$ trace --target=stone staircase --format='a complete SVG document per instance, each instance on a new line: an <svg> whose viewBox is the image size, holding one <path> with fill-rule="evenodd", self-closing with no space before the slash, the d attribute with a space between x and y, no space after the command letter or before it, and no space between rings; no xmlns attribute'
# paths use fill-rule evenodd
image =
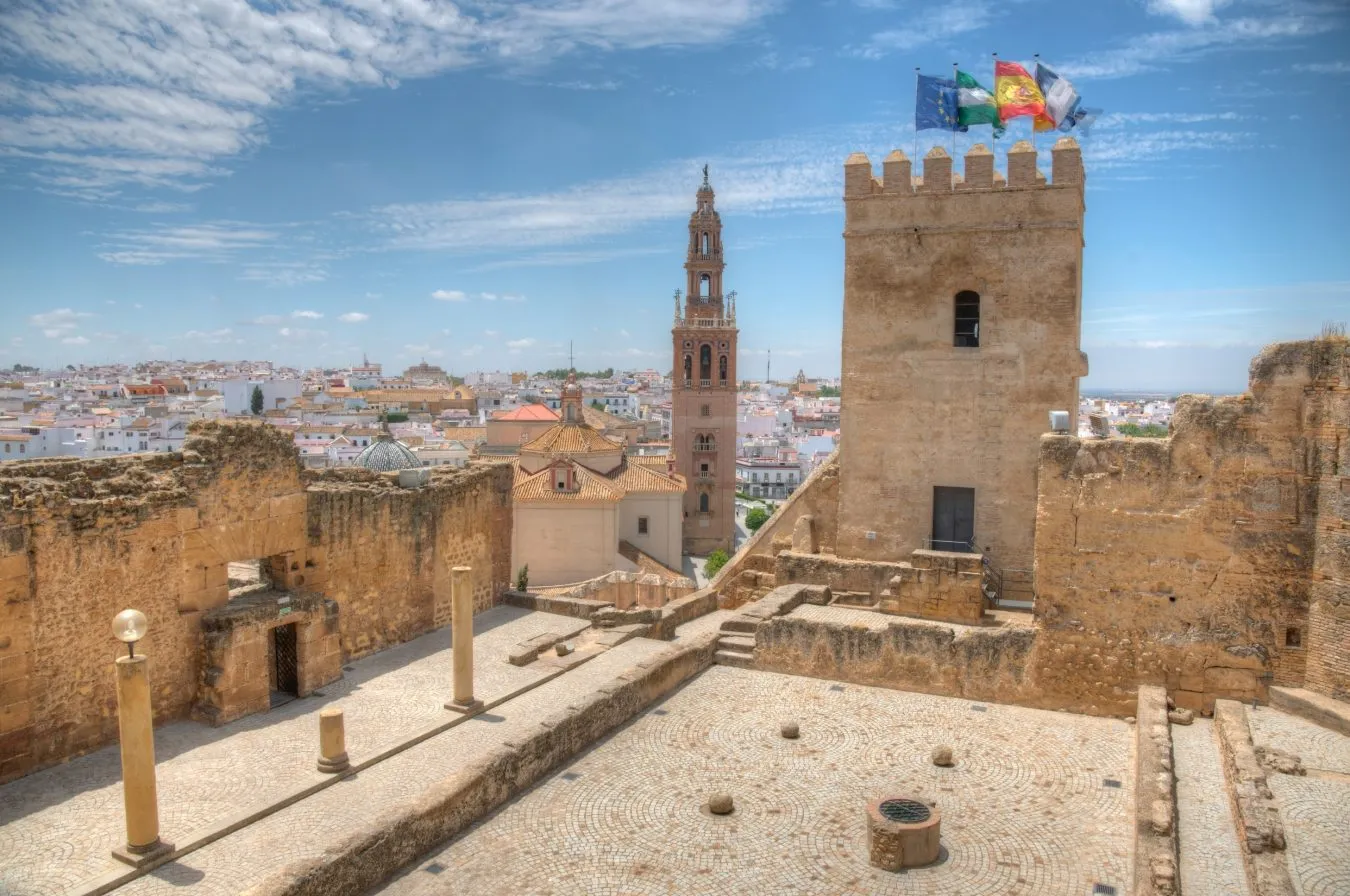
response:
<svg viewBox="0 0 1350 896"><path fill-rule="evenodd" d="M719 630L719 638L714 658L714 662L740 668L754 668L755 633L762 621L746 615L739 615L723 622Z"/></svg>

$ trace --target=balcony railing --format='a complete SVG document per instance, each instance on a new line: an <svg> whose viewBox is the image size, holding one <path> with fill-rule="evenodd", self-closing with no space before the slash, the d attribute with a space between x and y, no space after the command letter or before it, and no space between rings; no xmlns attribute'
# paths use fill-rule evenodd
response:
<svg viewBox="0 0 1350 896"><path fill-rule="evenodd" d="M712 383L710 379L700 379L700 385L702 388L706 388L710 387Z"/></svg>
<svg viewBox="0 0 1350 896"><path fill-rule="evenodd" d="M701 328L736 329L735 317L719 318L691 317L675 317L674 322L675 327Z"/></svg>
<svg viewBox="0 0 1350 896"><path fill-rule="evenodd" d="M694 443L693 450L696 452L716 452L716 446L714 441L696 442Z"/></svg>

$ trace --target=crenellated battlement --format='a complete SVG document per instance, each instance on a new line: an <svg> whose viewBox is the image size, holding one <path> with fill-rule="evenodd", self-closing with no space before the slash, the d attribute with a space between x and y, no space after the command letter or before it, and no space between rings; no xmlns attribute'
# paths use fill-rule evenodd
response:
<svg viewBox="0 0 1350 896"><path fill-rule="evenodd" d="M964 156L964 173L956 173L952 157L941 147L932 148L922 160L921 171L915 175L910 159L897 148L883 160L882 178L875 177L870 159L863 153L852 153L845 162L845 200L877 195L910 195L1024 188L1083 188L1085 178L1080 149L1076 140L1066 136L1058 140L1051 151L1051 177L1049 181L1038 168L1038 153L1030 141L1018 141L1006 153L1006 175L996 170L993 153L983 144L974 145Z"/></svg>

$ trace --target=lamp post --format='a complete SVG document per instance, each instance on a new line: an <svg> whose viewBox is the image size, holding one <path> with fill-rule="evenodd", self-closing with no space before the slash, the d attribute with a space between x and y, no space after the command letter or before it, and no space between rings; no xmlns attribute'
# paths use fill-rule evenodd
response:
<svg viewBox="0 0 1350 896"><path fill-rule="evenodd" d="M128 655L115 661L119 727L127 839L126 844L113 850L114 858L139 868L172 852L173 846L159 839L159 829L151 705L146 656L135 654L135 644L147 634L148 623L144 614L137 610L127 608L113 619L113 635L128 646Z"/></svg>

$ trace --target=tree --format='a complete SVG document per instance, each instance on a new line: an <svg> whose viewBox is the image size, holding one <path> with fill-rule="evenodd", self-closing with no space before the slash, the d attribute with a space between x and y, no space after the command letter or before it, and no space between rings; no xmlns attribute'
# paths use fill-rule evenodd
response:
<svg viewBox="0 0 1350 896"><path fill-rule="evenodd" d="M723 568L730 558L726 551L719 548L710 553L706 560L704 568L705 575L710 579L716 576L719 571Z"/></svg>
<svg viewBox="0 0 1350 896"><path fill-rule="evenodd" d="M841 397L841 392L840 388L827 385L821 385L818 390L818 396L823 398L828 397Z"/></svg>
<svg viewBox="0 0 1350 896"><path fill-rule="evenodd" d="M264 405L264 396L260 385L255 385L252 391L250 402L251 413L256 416L262 413Z"/></svg>
<svg viewBox="0 0 1350 896"><path fill-rule="evenodd" d="M591 407L602 412L607 410L605 404L598 399L593 399L591 403Z"/></svg>
<svg viewBox="0 0 1350 896"><path fill-rule="evenodd" d="M528 591L528 564L524 564L518 569L516 579L516 590L522 592Z"/></svg>
<svg viewBox="0 0 1350 896"><path fill-rule="evenodd" d="M747 529L752 533L758 531L770 517L769 511L762 507L757 506L752 508L747 512L745 523Z"/></svg>
<svg viewBox="0 0 1350 896"><path fill-rule="evenodd" d="M1118 432L1123 436L1153 438L1166 438L1169 434L1169 427L1165 424L1138 424L1125 422L1117 425Z"/></svg>

